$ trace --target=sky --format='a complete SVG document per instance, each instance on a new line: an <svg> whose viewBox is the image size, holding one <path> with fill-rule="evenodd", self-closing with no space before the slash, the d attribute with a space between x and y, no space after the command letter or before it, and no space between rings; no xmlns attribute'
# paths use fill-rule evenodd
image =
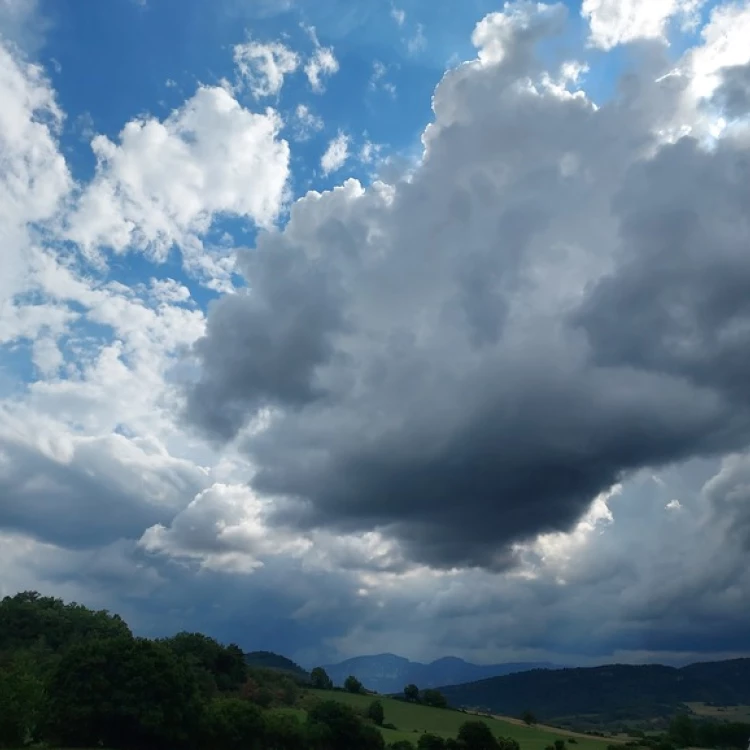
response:
<svg viewBox="0 0 750 750"><path fill-rule="evenodd" d="M160 636L186 629L293 658L306 666L384 651L423 661L453 655L481 663L528 660L585 665L612 661L682 663L750 654L750 219L750 0L572 0L564 4L470 0L105 0L0 0L0 596L30 589L120 613L138 634Z"/></svg>

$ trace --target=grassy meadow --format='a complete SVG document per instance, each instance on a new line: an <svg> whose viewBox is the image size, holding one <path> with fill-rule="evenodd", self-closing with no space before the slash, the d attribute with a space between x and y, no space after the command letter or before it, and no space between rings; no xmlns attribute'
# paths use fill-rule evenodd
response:
<svg viewBox="0 0 750 750"><path fill-rule="evenodd" d="M691 702L686 704L695 715L704 718L710 718L724 721L750 723L750 705L717 706L698 702Z"/></svg>
<svg viewBox="0 0 750 750"><path fill-rule="evenodd" d="M522 723L495 718L479 717L462 712L403 702L382 696L359 695L336 691L331 692L312 690L308 692L323 700L336 700L363 711L376 698L381 701L385 714L385 723L395 725L396 729L381 729L386 743L404 739L416 743L420 734L426 732L447 738L456 736L462 723L468 720L480 718L488 724L496 736L513 738L519 742L522 750L543 750L557 739L569 740L573 735L577 744L569 744L570 750L606 750L612 739L600 739L546 727L527 726Z"/></svg>

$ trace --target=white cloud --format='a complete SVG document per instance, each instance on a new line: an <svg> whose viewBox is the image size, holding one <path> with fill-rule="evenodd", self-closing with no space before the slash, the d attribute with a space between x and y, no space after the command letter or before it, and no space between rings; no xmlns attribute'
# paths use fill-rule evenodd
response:
<svg viewBox="0 0 750 750"><path fill-rule="evenodd" d="M364 164L372 164L378 160L383 147L382 144L373 143L371 140L365 140L360 149L359 154L359 160Z"/></svg>
<svg viewBox="0 0 750 750"><path fill-rule="evenodd" d="M294 138L298 141L304 141L309 139L313 133L318 132L324 128L324 120L319 116L314 114L306 104L298 104L295 110L293 125Z"/></svg>
<svg viewBox="0 0 750 750"><path fill-rule="evenodd" d="M34 54L44 43L45 35L49 28L51 22L40 12L39 0L0 0L0 36L5 42L9 41L16 45L27 54Z"/></svg>
<svg viewBox="0 0 750 750"><path fill-rule="evenodd" d="M300 555L310 548L311 543L297 535L286 536L267 527L264 521L267 506L245 486L216 484L202 492L182 511L175 516L168 527L160 524L152 526L145 531L139 543L147 552L166 554L176 558L192 558L200 561L204 568L242 572L251 572L263 565L262 559L275 555Z"/></svg>
<svg viewBox="0 0 750 750"><path fill-rule="evenodd" d="M660 39L666 41L667 24L673 19L680 19L684 26L693 26L697 21L697 13L706 0L583 0L581 13L590 23L590 42L601 49L608 50L618 45L642 39Z"/></svg>
<svg viewBox="0 0 750 750"><path fill-rule="evenodd" d="M381 89L387 92L394 98L396 94L396 86L392 82L384 80L388 72L388 67L380 60L373 61L373 68L368 85L371 90L375 91Z"/></svg>
<svg viewBox="0 0 750 750"><path fill-rule="evenodd" d="M424 32L424 28L421 23L417 25L414 35L407 42L407 49L410 54L414 55L426 48L427 42Z"/></svg>
<svg viewBox="0 0 750 750"><path fill-rule="evenodd" d="M339 133L330 141L326 150L321 158L320 164L324 174L327 175L336 171L342 168L346 162L349 156L349 136L340 130Z"/></svg>
<svg viewBox="0 0 750 750"><path fill-rule="evenodd" d="M298 55L280 42L264 43L253 41L234 46L234 62L242 79L256 98L278 95L282 88L285 76L296 71L300 63Z"/></svg>
<svg viewBox="0 0 750 750"><path fill-rule="evenodd" d="M155 279L151 279L151 297L160 303L177 304L187 302L191 296L189 289L179 282L169 278L164 280Z"/></svg>
<svg viewBox="0 0 750 750"><path fill-rule="evenodd" d="M668 123L692 127L701 113L647 68L620 101L597 108L579 92L581 66L571 62L549 71L529 53L533 42L560 22L559 10L490 15L477 28L478 59L447 73L434 95L435 120L424 133L424 155L406 179L364 187L352 179L331 192L310 194L293 205L288 226L262 234L254 253L241 253L243 267L261 271L254 293L228 296L256 311L270 300L262 337L239 325L256 366L268 341L285 336L291 359L335 351L336 359L310 367L314 395L331 395L290 413L270 408L220 452L185 429L179 418L185 400L179 383L197 378L197 364L184 354L207 332L205 319L182 280L157 277L133 286L96 281L59 256L29 224L45 222L52 231L72 184L55 139L62 117L42 73L10 56L0 57L0 146L6 173L0 175L1 287L15 258L17 272L0 311L0 343L29 342L39 379L0 402L0 563L5 588L42 588L80 600L109 595L105 606L125 606L121 591L135 591L172 609L237 603L236 589L223 590L211 572L255 574L239 584L250 597L274 590L297 591L299 600L285 622L311 617L357 615L320 628L339 649L359 652L395 641L433 658L445 650L490 661L507 652L533 653L547 648L613 651L619 628L630 640L655 638L649 610L683 612L732 615L726 601L750 592L746 566L735 569L731 549L745 550L748 457L729 459L696 500L691 470L641 487L632 476L561 530L544 533L516 550L520 566L508 572L428 569L387 522L388 508L375 508L360 531L321 528L290 531L278 514L286 505L249 488L264 469L266 482L320 470L329 455L349 456L382 439L421 461L441 448L453 419L463 430L490 382L510 393L517 383L559 377L541 398L502 400L506 420L534 405L514 434L513 451L527 423L539 419L542 451L556 445L556 406L566 406L565 373L587 388L588 363L577 334L554 346L568 312L579 304L587 286L615 269L620 245L613 199L628 205L627 175L653 165L643 155L664 154L660 130ZM289 156L275 112L252 114L223 89L203 88L165 121L149 118L128 123L118 141L97 137L98 172L72 211L70 231L91 254L140 249L157 261L176 243L194 268L230 275L233 254L208 254L203 235L217 214L227 213L270 225L282 202ZM715 12L701 46L680 61L684 76L710 94L723 77L721 66L746 61L744 4ZM576 410L559 443L567 467L586 449L614 439L615 419L607 421L601 442L576 432L576 424L594 419L594 408ZM352 155L367 164L377 158L378 146L367 140L356 149L342 131L330 142L320 168L331 174ZM624 407L635 436L627 450L642 445L649 415L671 402L687 413L700 399L690 390L687 407L679 394L659 395L642 411ZM633 393L645 400L653 389L622 378L612 366L596 402L628 405ZM255 464L237 451L276 434L286 438L278 476L267 454ZM333 330L317 349L314 322L333 323L339 304L346 314L344 331ZM689 197L693 151L681 151L678 199ZM323 123L301 104L289 124L311 133ZM675 183L657 171L658 187L645 183L650 211ZM441 520L431 497L421 538L436 539ZM724 192L715 206L730 234L737 226ZM448 524L451 543L467 517L464 510ZM349 498L345 460L336 476ZM714 152L698 152L710 176ZM98 590L93 573L101 569L108 585ZM496 536L505 523L478 530ZM201 576L181 574L201 566Z"/></svg>
<svg viewBox="0 0 750 750"><path fill-rule="evenodd" d="M394 6L391 10L391 16L398 26L403 26L406 18L406 14L404 10Z"/></svg>
<svg viewBox="0 0 750 750"><path fill-rule="evenodd" d="M750 1L742 0L717 6L712 10L708 24L701 30L702 44L687 53L684 71L689 77L691 82L691 92L698 98L709 97L720 83L722 68L747 64L750 60Z"/></svg>
<svg viewBox="0 0 750 750"><path fill-rule="evenodd" d="M272 108L257 114L242 107L225 89L218 87L201 87L184 105L163 121L151 118L133 120L124 127L117 144L101 134L93 139L92 147L97 158L96 176L83 192L69 220L68 238L78 243L89 257L97 257L103 247L122 253L135 248L157 261L163 261L174 244L180 247L186 267L200 273L223 272L204 252L201 236L208 231L216 215L225 214L244 217L261 226L271 226L286 199L290 156L288 143L278 137L283 122Z"/></svg>
<svg viewBox="0 0 750 750"><path fill-rule="evenodd" d="M72 188L72 181L64 159L59 151L56 136L64 117L56 102L55 96L41 68L20 59L0 43L0 164L0 267L0 308L25 287L34 241L32 225L53 219L60 209L63 200Z"/></svg>
<svg viewBox="0 0 750 750"><path fill-rule="evenodd" d="M325 47L320 44L314 27L306 27L314 45L314 52L306 64L304 70L312 90L316 93L323 93L325 89L324 79L333 75L339 71L339 63L335 55L332 47Z"/></svg>

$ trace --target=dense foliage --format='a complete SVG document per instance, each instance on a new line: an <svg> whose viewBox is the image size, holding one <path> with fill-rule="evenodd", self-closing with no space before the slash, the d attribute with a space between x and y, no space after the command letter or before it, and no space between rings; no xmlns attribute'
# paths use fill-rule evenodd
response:
<svg viewBox="0 0 750 750"><path fill-rule="evenodd" d="M309 675L285 658L262 651L247 656L236 644L225 645L201 633L181 632L169 638L153 640L135 637L120 617L29 592L0 601L0 747L20 748L35 745L123 750L386 750L381 727L388 729L383 702L376 698L360 711L337 700L326 700L303 688L311 684L326 691L335 689L326 671L318 667ZM424 733L418 739L418 750L518 750L517 742L495 738L482 721L467 721L456 738L447 739ZM435 690L415 691L417 702L438 707L446 704L442 694ZM345 686L350 693L367 693L362 683L352 677ZM393 744L392 750L417 750L415 744L403 739Z"/></svg>

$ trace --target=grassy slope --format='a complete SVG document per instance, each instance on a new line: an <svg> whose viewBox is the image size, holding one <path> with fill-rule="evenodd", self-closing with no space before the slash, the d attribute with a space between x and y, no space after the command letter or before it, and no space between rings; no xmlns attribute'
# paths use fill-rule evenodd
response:
<svg viewBox="0 0 750 750"><path fill-rule="evenodd" d="M712 718L723 721L736 722L750 722L750 706L746 705L724 706L709 706L704 703L696 702L691 702L687 704L692 711L697 715L703 718Z"/></svg>
<svg viewBox="0 0 750 750"><path fill-rule="evenodd" d="M461 724L476 717L456 711L438 709L420 705L411 704L384 697L379 697L385 712L385 722L396 726L397 730L382 729L386 742L391 742L401 739L407 739L415 744L420 734L424 731L445 737L455 737ZM557 739L566 739L571 733L527 726L498 719L482 718L497 736L510 737L518 740L522 750L542 750ZM374 696L311 690L311 693L325 700L334 700L346 703L358 709L365 709L374 700ZM584 736L577 736L577 744L568 745L569 750L605 750L612 740L601 740Z"/></svg>

